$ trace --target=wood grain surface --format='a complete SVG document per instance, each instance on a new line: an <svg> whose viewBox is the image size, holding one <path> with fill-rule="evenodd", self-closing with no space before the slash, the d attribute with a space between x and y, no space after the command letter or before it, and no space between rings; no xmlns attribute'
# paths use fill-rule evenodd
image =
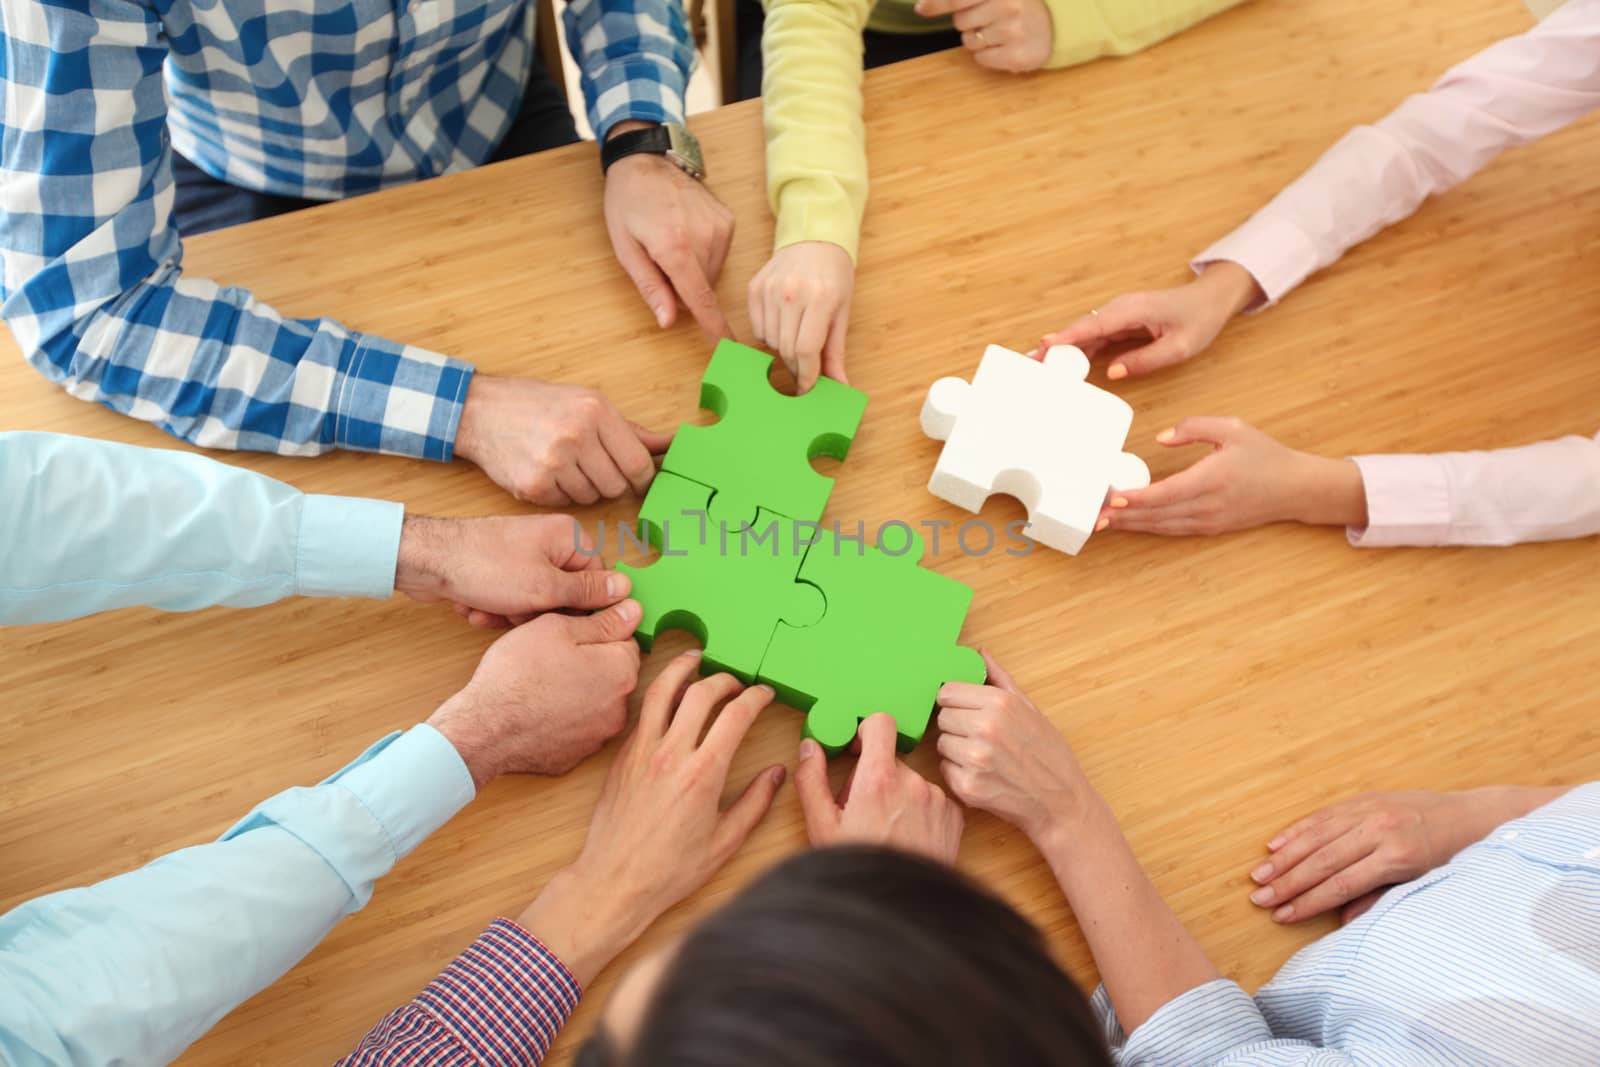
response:
<svg viewBox="0 0 1600 1067"><path fill-rule="evenodd" d="M1314 807L1363 789L1586 780L1599 776L1600 562L1594 541L1494 549L1355 551L1338 531L1279 527L1201 541L1112 534L1093 539L1081 556L967 557L947 544L927 565L977 587L965 637L996 652L1072 740L1162 890L1226 973L1254 988L1329 923L1278 929L1246 901L1246 873L1277 829ZM955 52L872 73L866 92L873 182L850 339L850 375L872 402L828 512L845 523L965 518L924 490L939 444L920 435L916 413L931 380L970 372L988 341L1021 346L1121 291L1181 281L1188 257L1246 217L1353 124L1374 119L1458 60L1530 23L1514 0L1282 0L1249 3L1141 56L1021 79L983 72ZM266 609L167 615L141 610L0 633L0 907L120 872L170 850L214 838L262 798L332 773L384 732L419 721L465 680L488 640L441 607L391 602L290 601ZM1206 356L1175 371L1114 387L1137 411L1130 445L1163 477L1199 454L1161 451L1153 436L1185 414L1238 414L1295 446L1337 453L1505 446L1595 428L1600 419L1600 125L1593 119L1508 156L1308 283L1276 310L1238 322ZM692 416L708 344L688 322L662 334L611 257L592 146L581 146L198 238L187 245L189 271L247 287L288 315L331 314L353 327L449 352L488 370L600 386L637 420L663 429ZM181 1060L185 1064L316 1063L346 1051L381 1014L409 997L496 914L518 910L579 847L609 752L562 780L502 779L386 878L371 902L288 975L225 1019ZM475 468L348 453L310 460L219 454L312 491L396 498L421 514L482 515L519 509ZM715 191L738 213L739 231L718 291L737 329L747 330L743 288L769 249L758 103L697 117ZM1095 976L1084 944L1042 861L1018 832L975 814L960 861L1044 926L1065 965L1087 985ZM154 429L67 397L28 369L7 337L0 345L2 425L185 448ZM797 803L787 786L766 823L713 885L665 918L633 952L658 945L804 840ZM800 716L777 708L757 724L736 765L737 786L765 762L794 760ZM558 1048L565 1063L631 955L595 984ZM585 522L628 520L638 500L580 511ZM688 640L677 635L646 661L646 678ZM1002 524L1023 510L1001 498L983 516ZM933 774L928 745L913 762Z"/></svg>

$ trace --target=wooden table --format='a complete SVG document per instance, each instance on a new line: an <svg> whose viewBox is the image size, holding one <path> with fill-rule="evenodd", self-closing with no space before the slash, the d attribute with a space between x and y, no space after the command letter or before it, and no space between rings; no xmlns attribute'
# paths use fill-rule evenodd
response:
<svg viewBox="0 0 1600 1067"><path fill-rule="evenodd" d="M969 558L948 549L928 565L977 587L965 635L997 652L1072 740L1160 887L1226 973L1254 987L1330 923L1278 929L1246 901L1246 874L1275 830L1316 806L1364 789L1582 780L1600 775L1594 717L1600 665L1600 562L1594 541L1492 550L1354 551L1337 531L1273 528L1208 540L1100 536L1079 557ZM1183 279L1186 258L1249 214L1353 123L1374 118L1457 60L1529 23L1514 0L1280 2L1248 4L1142 56L1034 78L991 76L952 53L874 73L867 84L874 182L850 341L852 380L872 396L864 427L839 475L829 515L847 521L962 519L923 488L939 445L920 436L916 416L928 382L973 368L985 342L1023 344L1119 292ZM488 640L441 607L392 602L294 601L259 610L167 615L141 610L0 634L0 907L123 871L169 850L213 838L262 798L333 772L383 732L419 721L464 681ZM1349 256L1269 314L1238 323L1210 355L1177 371L1116 387L1138 411L1131 444L1162 477L1196 456L1163 452L1152 437L1184 414L1237 413L1294 445L1331 453L1510 445L1595 428L1600 418L1600 126L1592 120L1517 153ZM287 314L331 313L350 325L456 354L488 370L598 385L640 421L664 428L692 414L707 345L691 324L662 335L614 262L605 237L593 149L581 146L190 241L189 270L246 286ZM607 756L560 780L501 780L396 869L368 905L282 980L221 1022L183 1063L315 1063L345 1051L383 1012L406 999L496 914L518 910L579 847ZM344 453L314 461L247 455L221 456L314 491L390 497L424 513L478 515L518 508L475 469ZM741 222L719 291L737 329L747 329L742 289L769 249L758 108L752 102L697 118L715 188ZM1083 941L1038 855L1011 827L975 814L961 862L1045 926L1064 963L1087 984L1094 975ZM7 342L0 359L3 424L175 448L159 431L65 397L26 368ZM705 892L664 919L635 952L667 939L804 840L796 801L788 788L741 855ZM794 757L800 718L780 709L756 725L736 771ZM597 983L560 1047L562 1060L592 1024L626 958ZM637 500L582 512L585 521L628 519ZM1001 524L1023 511L1004 499L983 513ZM652 675L681 639L646 661Z"/></svg>

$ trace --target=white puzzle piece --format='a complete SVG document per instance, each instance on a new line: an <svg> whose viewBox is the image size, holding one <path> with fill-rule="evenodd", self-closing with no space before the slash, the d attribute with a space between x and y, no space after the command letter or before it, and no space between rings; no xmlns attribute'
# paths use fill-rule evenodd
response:
<svg viewBox="0 0 1600 1067"><path fill-rule="evenodd" d="M971 383L959 377L944 377L932 385L920 415L924 434L945 443L928 486L931 493L975 513L994 492L1013 495L1027 507L1030 520L1024 532L1036 542L1076 555L1087 539L1110 492L1148 486L1150 474L1142 459L1122 449L1132 422L1132 408L1120 398L1085 381L1091 364L1082 351L1073 346L1052 346L1040 362L998 345L989 345Z"/></svg>

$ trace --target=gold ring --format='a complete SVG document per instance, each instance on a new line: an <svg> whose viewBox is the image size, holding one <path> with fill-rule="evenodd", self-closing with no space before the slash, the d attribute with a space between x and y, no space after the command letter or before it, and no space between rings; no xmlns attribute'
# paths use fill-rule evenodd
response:
<svg viewBox="0 0 1600 1067"><path fill-rule="evenodd" d="M1090 314L1092 316L1098 316L1100 312L1098 309L1091 309Z"/></svg>

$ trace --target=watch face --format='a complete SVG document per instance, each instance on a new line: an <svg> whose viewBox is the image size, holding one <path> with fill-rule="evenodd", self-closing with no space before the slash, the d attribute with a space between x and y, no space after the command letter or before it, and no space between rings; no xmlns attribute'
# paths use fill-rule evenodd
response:
<svg viewBox="0 0 1600 1067"><path fill-rule="evenodd" d="M699 141L683 127L672 124L664 124L664 129L668 132L670 146L667 155L669 159L697 179L705 177L705 171Z"/></svg>

